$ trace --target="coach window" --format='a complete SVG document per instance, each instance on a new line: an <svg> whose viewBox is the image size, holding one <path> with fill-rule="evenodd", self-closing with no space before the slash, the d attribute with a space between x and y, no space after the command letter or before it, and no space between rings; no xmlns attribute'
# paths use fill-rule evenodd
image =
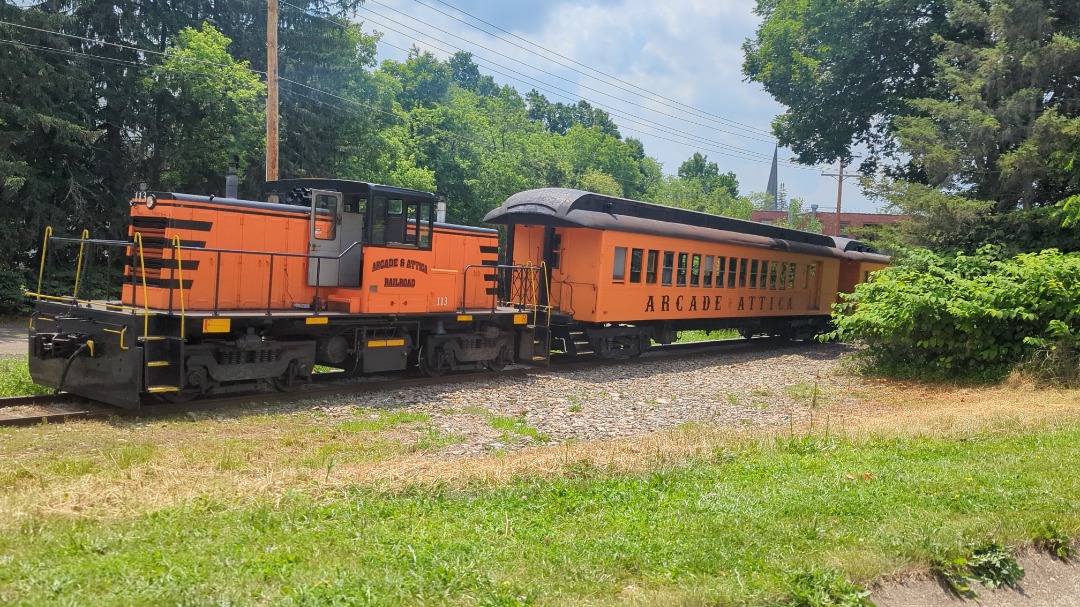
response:
<svg viewBox="0 0 1080 607"><path fill-rule="evenodd" d="M688 253L680 253L679 257L677 279L677 286L686 286L687 282Z"/></svg>
<svg viewBox="0 0 1080 607"><path fill-rule="evenodd" d="M779 266L779 281L778 288L781 290L786 290L787 286L787 262L781 262Z"/></svg>
<svg viewBox="0 0 1080 607"><path fill-rule="evenodd" d="M713 273L714 257L710 255L704 256L703 265L703 287L712 287L712 277Z"/></svg>
<svg viewBox="0 0 1080 607"><path fill-rule="evenodd" d="M700 282L701 266L701 255L695 253L692 258L691 265L690 286L699 286Z"/></svg>
<svg viewBox="0 0 1080 607"><path fill-rule="evenodd" d="M747 272L748 260L745 258L740 259L739 280L739 288L745 288L747 283Z"/></svg>
<svg viewBox="0 0 1080 607"><path fill-rule="evenodd" d="M769 284L769 289L775 290L777 287L778 262L773 261L770 265Z"/></svg>
<svg viewBox="0 0 1080 607"><path fill-rule="evenodd" d="M753 289L757 287L757 278L758 274L759 260L755 259L751 260L750 269L750 276L749 287Z"/></svg>
<svg viewBox="0 0 1080 607"><path fill-rule="evenodd" d="M716 279L715 284L717 288L723 288L724 284L726 268L726 257L718 256L717 261Z"/></svg>
<svg viewBox="0 0 1080 607"><path fill-rule="evenodd" d="M649 250L647 258L646 275L646 280L647 284L656 284L657 280L657 274L659 251L655 250Z"/></svg>
<svg viewBox="0 0 1080 607"><path fill-rule="evenodd" d="M614 252L613 263L613 281L622 282L625 280L626 264L626 255L627 249L624 247L616 247Z"/></svg>
<svg viewBox="0 0 1080 607"><path fill-rule="evenodd" d="M737 258L731 256L728 263L729 266L728 271L728 287L733 289L736 285L737 269Z"/></svg>
<svg viewBox="0 0 1080 607"><path fill-rule="evenodd" d="M645 252L641 249L632 249L630 265L630 283L641 283L643 254Z"/></svg>
<svg viewBox="0 0 1080 607"><path fill-rule="evenodd" d="M769 268L769 260L761 260L759 279L759 283L758 288L763 290L767 288L767 279Z"/></svg>
<svg viewBox="0 0 1080 607"><path fill-rule="evenodd" d="M793 289L795 288L796 272L796 268L797 264L794 262L788 263L788 282L789 288Z"/></svg>
<svg viewBox="0 0 1080 607"><path fill-rule="evenodd" d="M666 251L665 250L663 259L662 286L671 286L673 277L675 256L674 252Z"/></svg>

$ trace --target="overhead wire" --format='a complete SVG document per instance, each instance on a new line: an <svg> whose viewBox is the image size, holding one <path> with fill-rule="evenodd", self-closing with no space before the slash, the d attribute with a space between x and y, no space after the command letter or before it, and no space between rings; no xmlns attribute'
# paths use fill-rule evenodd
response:
<svg viewBox="0 0 1080 607"><path fill-rule="evenodd" d="M669 127L632 115L623 114L609 105L595 103L599 107L608 108L612 116L674 136L681 136L694 140L698 149L720 155L748 161L766 163L771 161L771 156L702 137L694 134ZM491 61L491 65L484 65L488 70L511 80L536 87L538 82L526 75ZM623 125L620 129L678 144L685 145L685 140L675 139ZM369 20L374 24L409 38L414 42L424 42L449 56L452 52L426 41L417 40L405 33L374 20ZM278 0L281 4L315 17L325 20L338 27L342 27L340 23L283 0ZM557 97L569 100L584 100L569 91L556 87L551 87L558 91L564 91L565 95L545 88L541 82L539 88ZM800 170L817 171L812 168L783 161L784 166ZM404 52L408 51L381 39L380 43ZM413 31L422 34L419 30L390 19L395 23ZM481 58L482 65L490 62ZM459 47L448 45L458 50L464 50ZM504 72L497 68L505 69L511 73Z"/></svg>
<svg viewBox="0 0 1080 607"><path fill-rule="evenodd" d="M765 163L771 162L771 155L704 138L698 135L653 122L632 114L625 114L611 106L575 96L573 92L533 79L527 75L502 65L480 57L478 63L492 72L514 81L541 89L559 98L570 100L582 100L593 103L597 107L606 108L612 116L674 136L682 136L695 141L700 149L714 153L742 160ZM368 19L371 23L406 37L415 42L422 42L450 56L452 52L426 40L418 40L412 36L376 20ZM685 140L673 139L631 127L621 126L625 130L683 145L687 144ZM786 167L801 170L816 171L817 169L784 161L782 163ZM416 29L392 19L387 19L419 34L424 34ZM405 52L409 52L382 39L380 43ZM284 4L297 10L307 11L284 0L279 0ZM462 51L465 49L448 44L452 48ZM311 16L326 18L309 12ZM371 13L384 18L380 13ZM717 148L723 148L728 151L722 151Z"/></svg>
<svg viewBox="0 0 1080 607"><path fill-rule="evenodd" d="M587 85L578 83L573 80L516 59L508 55L429 24L424 24L437 31L514 62L545 75L576 85L586 90L614 99L631 106L655 112L660 115L735 136L768 143L772 143L773 139L766 139L741 133L734 132L685 118L680 118L667 113L658 111L636 102L619 98ZM373 10L365 4L361 10L423 35L428 35L419 30ZM367 4L377 4L411 19L416 19L405 13L374 0L367 0ZM499 64L485 58L484 61L527 78L532 78L514 69ZM611 106L583 97L579 98L596 105L610 109L615 109ZM470 52L465 49L444 40L438 41L459 51ZM573 93L546 83L546 85L568 93L574 95ZM392 29L387 26L372 20L375 24ZM400 32L396 32L403 35L409 36Z"/></svg>
<svg viewBox="0 0 1080 607"><path fill-rule="evenodd" d="M141 68L152 68L152 65L67 49L60 49L0 38L0 42L99 61ZM340 96L294 80L279 77L280 82L304 88L318 94L323 95L358 106L366 110L386 115L398 120L413 121L410 116L387 111L364 103L358 100ZM155 55L163 55L167 53L134 46L88 38L83 36L17 24L0 20L0 25L8 25L49 34L73 38L92 43L112 46ZM291 95L343 111L348 109L293 91L288 91ZM339 27L343 27L341 24L281 0L282 3L315 17L323 19ZM715 149L701 148L710 152L749 161L757 160ZM482 145L488 145L478 140L436 128L453 138L461 139ZM644 134L663 140L676 143L684 142L641 131L628 127L622 127L626 130ZM223 64L195 58L185 59L220 67L229 67ZM267 72L254 69L247 64L246 68L251 72L265 76ZM795 164L794 168L813 170Z"/></svg>
<svg viewBox="0 0 1080 607"><path fill-rule="evenodd" d="M685 111L692 111L725 123L738 126L750 131L770 136L774 135L769 131L726 118L675 100L592 67L515 34L459 8L453 6L442 0L435 1L470 18L507 35L540 49L547 53L598 74L608 79L628 86L638 91L644 92L651 97L672 103ZM421 0L412 0L417 3L472 28L489 35L494 35L477 26L430 5ZM537 52L517 44L500 36L495 37L511 45L536 55L582 75L589 76L581 71L544 56ZM632 92L617 86L621 90Z"/></svg>

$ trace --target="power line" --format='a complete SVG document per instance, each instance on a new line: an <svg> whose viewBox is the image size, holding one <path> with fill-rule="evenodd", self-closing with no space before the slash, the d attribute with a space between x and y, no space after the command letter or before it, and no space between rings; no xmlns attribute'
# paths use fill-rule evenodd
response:
<svg viewBox="0 0 1080 607"><path fill-rule="evenodd" d="M772 161L771 156L702 137L698 135L657 123L633 114L623 113L611 106L577 96L573 92L535 79L518 71L482 57L478 57L480 63L492 72L514 81L540 89L554 96L571 101L585 101L610 111L611 115L649 129L653 129L674 136L680 136L694 140L696 147L716 154L747 161L767 163ZM428 40L421 40L372 18L367 20L371 23L403 36L415 42L425 43L449 56L454 53ZM315 18L321 19L339 28L345 27L340 23L322 15L317 14L283 0L279 0L280 3ZM623 125L621 129L674 143L685 144L685 140L673 139ZM425 34L417 29L369 9L365 9L370 13L421 35ZM784 166L795 169L813 171L817 169L783 161ZM406 53L411 52L380 39L380 43ZM467 52L463 48L444 42L449 48ZM513 61L514 59L495 51L496 53ZM772 140L756 139L771 143ZM733 135L747 136L723 131ZM672 118L679 118L661 113ZM439 31L447 32L435 27Z"/></svg>
<svg viewBox="0 0 1080 607"><path fill-rule="evenodd" d="M710 117L718 121L741 127L745 130L771 136L771 132L708 112L680 102L589 66L506 30L481 18L475 16L442 0L434 0L438 3L467 16L496 30L583 68L609 79L645 93L653 98L672 103L674 106L664 103L660 104L675 109L686 108L680 111L692 111L704 116ZM477 26L419 0L413 0L417 3L472 28L497 38L507 43L587 77L595 78L579 70L544 56L531 49L522 46L504 38L493 34ZM634 92L618 86L605 83L626 92Z"/></svg>
<svg viewBox="0 0 1080 607"><path fill-rule="evenodd" d="M551 77L579 86L584 89L616 100L625 104L643 109L697 126L736 136L767 143L773 143L773 139L766 139L727 130L655 110L645 105L615 96L600 90L577 82L541 68L516 59L505 54L432 25L424 24L437 31L482 49ZM361 9L381 18L423 35L421 31L385 15L374 11L365 4ZM376 4L402 15L410 19L416 19L398 10L380 3L376 0L367 0L367 3ZM448 42L440 40L440 42L460 51L469 52L462 48ZM582 98L601 107L612 108L598 102ZM523 76L528 77L508 67L499 65L503 69L510 70ZM495 64L489 58L485 61Z"/></svg>

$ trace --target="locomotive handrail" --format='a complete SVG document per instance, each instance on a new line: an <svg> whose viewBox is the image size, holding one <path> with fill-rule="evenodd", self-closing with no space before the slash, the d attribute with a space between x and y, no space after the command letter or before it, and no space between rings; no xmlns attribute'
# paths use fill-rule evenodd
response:
<svg viewBox="0 0 1080 607"><path fill-rule="evenodd" d="M53 230L51 226L46 226L42 249L38 281L37 286L37 299L41 299L41 290L48 243L51 237Z"/></svg>
<svg viewBox="0 0 1080 607"><path fill-rule="evenodd" d="M143 242L142 236L140 232L135 232L132 240L136 243L139 256L140 266L140 274L142 279L143 297L143 301L144 339L149 337L148 330L148 320L149 316L148 299ZM133 303L135 302L134 289L133 290Z"/></svg>
<svg viewBox="0 0 1080 607"><path fill-rule="evenodd" d="M462 270L462 292L460 309L463 314L466 310L465 300L468 289L468 279L469 271L477 268L484 269L508 271L520 270L525 272L527 277L535 272L543 275L545 271L544 266L538 266L526 265L522 266L508 265L483 265L469 264ZM522 308L532 308L533 326L538 324L540 308L544 308L547 315L547 325L550 325L551 306L539 304L539 297L538 293L540 281L529 281L533 287L532 302L515 302L509 301L501 302L510 305L516 305ZM498 289L492 295L492 312L499 304Z"/></svg>
<svg viewBox="0 0 1080 607"><path fill-rule="evenodd" d="M68 302L78 305L93 305L94 301L77 298L77 285L72 296L55 296L42 293L43 276L48 242L80 243L80 258L83 250L87 244L114 247L131 247L137 250L132 253L138 255L138 269L132 272L132 287L136 293L140 286L136 273L141 277L141 285L143 305L139 306L135 297L133 305L113 304L117 309L142 313L144 322L143 337L149 337L149 301L146 277L146 264L142 232L135 231L131 240L90 239L88 230L84 230L81 238L53 236L52 226L48 226L45 231L42 248L42 255L36 292L24 291L25 296L53 301ZM171 244L177 259L177 273L179 278L181 327L182 334L186 327L186 306L183 291L181 248L188 252L199 251L217 254L218 259L214 293L214 314L218 314L218 297L220 290L220 258L223 253L233 253L244 256L269 256L272 266L274 257L314 259L320 266L322 260L340 260L362 243L356 240L337 255L313 255L306 253L296 253L201 247L183 247L179 235L173 235ZM314 286L317 298L322 282L317 278ZM271 313L271 293L268 289L267 314ZM81 282L81 261L76 281ZM313 313L318 314L319 310L316 306Z"/></svg>
<svg viewBox="0 0 1080 607"><path fill-rule="evenodd" d="M89 239L89 229L83 229L80 240L80 246L76 269L76 273L75 282L73 290L73 298L77 298L83 262L86 240Z"/></svg>
<svg viewBox="0 0 1080 607"><path fill-rule="evenodd" d="M185 307L183 285L183 268L181 252L181 240L179 235L174 235L172 241L176 251L176 255L179 290L181 319L180 324L180 338L184 339L186 335L185 326L186 317L185 316ZM145 271L144 273L144 281L145 279Z"/></svg>

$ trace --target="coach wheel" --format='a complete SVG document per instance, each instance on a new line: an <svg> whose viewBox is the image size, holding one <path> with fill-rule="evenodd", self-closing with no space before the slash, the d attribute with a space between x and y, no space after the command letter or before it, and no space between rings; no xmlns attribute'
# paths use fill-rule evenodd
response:
<svg viewBox="0 0 1080 607"><path fill-rule="evenodd" d="M741 327L737 330L740 336L746 339L750 339L757 333L754 329L747 327Z"/></svg>

